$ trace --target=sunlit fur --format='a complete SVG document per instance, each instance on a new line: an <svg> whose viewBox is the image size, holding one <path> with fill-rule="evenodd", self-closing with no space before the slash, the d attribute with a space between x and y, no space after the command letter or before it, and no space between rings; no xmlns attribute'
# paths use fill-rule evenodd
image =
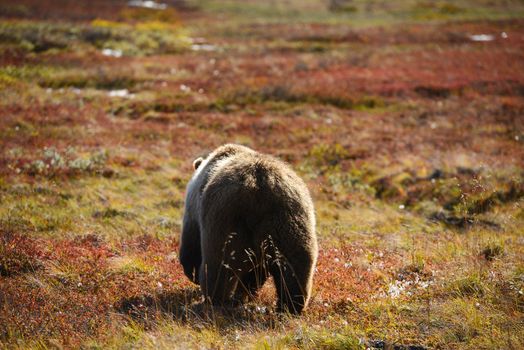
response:
<svg viewBox="0 0 524 350"><path fill-rule="evenodd" d="M278 310L299 313L307 306L311 292L313 273L317 257L317 242L315 230L315 217L313 203L307 187L289 166L273 157L256 152L244 146L228 144L218 148L204 159L198 159L194 162L195 172L187 187L184 219L180 251L180 260L188 277L200 286L205 297L214 304L222 305L227 303L243 301L248 297L254 295L270 274L274 278L278 299L277 304Z"/></svg>

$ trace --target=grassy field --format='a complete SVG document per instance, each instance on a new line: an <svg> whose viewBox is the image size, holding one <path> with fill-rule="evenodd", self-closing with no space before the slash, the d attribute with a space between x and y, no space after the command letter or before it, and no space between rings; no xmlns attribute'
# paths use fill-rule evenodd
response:
<svg viewBox="0 0 524 350"><path fill-rule="evenodd" d="M170 1L164 10L128 6L125 1L0 0L0 348L167 349L177 348L334 349L524 349L524 1L360 1ZM311 306L300 318L274 313L274 287L268 282L255 301L235 310L198 313L199 291L184 275L177 258L186 183L192 174L192 160L226 142L240 143L285 159L307 181L316 205L320 251Z"/></svg>

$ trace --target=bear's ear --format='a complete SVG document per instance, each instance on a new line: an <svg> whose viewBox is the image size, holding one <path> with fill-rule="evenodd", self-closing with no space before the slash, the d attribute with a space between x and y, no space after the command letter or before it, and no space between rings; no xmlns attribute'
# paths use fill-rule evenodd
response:
<svg viewBox="0 0 524 350"><path fill-rule="evenodd" d="M193 166L194 170L197 170L200 165L203 161L204 159L201 157L198 158L193 161Z"/></svg>

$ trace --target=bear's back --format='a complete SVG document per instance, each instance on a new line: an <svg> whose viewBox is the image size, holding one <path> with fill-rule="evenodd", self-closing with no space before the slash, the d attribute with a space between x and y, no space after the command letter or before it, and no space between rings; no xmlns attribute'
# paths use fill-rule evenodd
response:
<svg viewBox="0 0 524 350"><path fill-rule="evenodd" d="M254 152L252 153L238 153L218 161L210 172L207 184L203 188L203 195L215 202L219 201L224 205L234 205L238 208L237 213L239 217L243 217L250 222L255 222L272 217L276 220L293 220L297 217L305 217L311 227L315 226L313 203L307 187L300 177L285 163L271 156Z"/></svg>
<svg viewBox="0 0 524 350"><path fill-rule="evenodd" d="M297 197L309 197L309 193L304 183L287 164L275 158L268 155L257 153L238 153L217 161L210 173L206 187L210 188L216 186L234 187L247 193L271 196L296 198Z"/></svg>

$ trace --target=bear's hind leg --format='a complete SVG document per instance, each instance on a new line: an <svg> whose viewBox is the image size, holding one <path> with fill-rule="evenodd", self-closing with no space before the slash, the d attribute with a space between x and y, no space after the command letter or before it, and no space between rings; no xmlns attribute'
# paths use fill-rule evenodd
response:
<svg viewBox="0 0 524 350"><path fill-rule="evenodd" d="M231 230L220 230L215 228L213 231L203 232L207 239L202 243L203 260L199 274L201 290L206 299L216 305L229 305L233 303L233 295L241 279L245 273L243 260L239 255L240 247L246 246L239 234Z"/></svg>
<svg viewBox="0 0 524 350"><path fill-rule="evenodd" d="M235 275L230 266L222 261L216 261L208 260L203 262L200 268L199 276L201 289L203 294L207 301L211 302L213 305L224 306L231 303L233 294L238 282L238 278Z"/></svg>
<svg viewBox="0 0 524 350"><path fill-rule="evenodd" d="M307 252L303 254L295 254L291 262L283 257L273 261L270 272L274 279L277 292L277 312L288 312L292 314L300 314L307 305L310 297L313 271L313 259ZM293 264L294 260L298 263Z"/></svg>

